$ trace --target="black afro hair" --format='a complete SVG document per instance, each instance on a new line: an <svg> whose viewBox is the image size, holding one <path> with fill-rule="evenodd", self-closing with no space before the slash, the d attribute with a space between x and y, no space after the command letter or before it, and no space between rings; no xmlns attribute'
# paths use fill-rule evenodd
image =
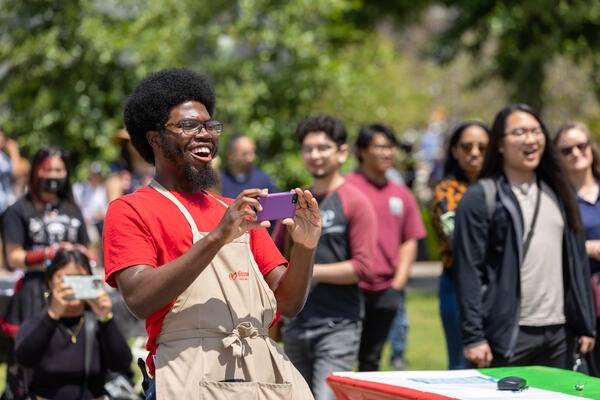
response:
<svg viewBox="0 0 600 400"><path fill-rule="evenodd" d="M146 138L146 132L153 130L158 130L161 125L168 120L170 111L176 105L189 101L197 101L203 104L212 117L215 105L215 93L207 77L186 69L171 68L152 73L138 83L126 101L124 109L124 122L132 143L145 161L154 164L154 155L151 147Z"/></svg>

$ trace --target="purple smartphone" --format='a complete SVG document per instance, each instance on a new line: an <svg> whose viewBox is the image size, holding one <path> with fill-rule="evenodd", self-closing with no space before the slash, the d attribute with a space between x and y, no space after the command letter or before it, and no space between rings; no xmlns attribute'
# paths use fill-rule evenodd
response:
<svg viewBox="0 0 600 400"><path fill-rule="evenodd" d="M257 221L273 220L277 220L294 216L296 208L297 198L297 194L294 192L282 192L270 194L266 197L258 197L258 200L261 204L264 210L257 212Z"/></svg>

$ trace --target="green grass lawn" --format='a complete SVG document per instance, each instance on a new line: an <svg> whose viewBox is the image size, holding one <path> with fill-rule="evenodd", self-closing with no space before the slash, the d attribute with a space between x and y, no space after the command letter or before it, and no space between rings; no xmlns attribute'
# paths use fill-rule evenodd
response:
<svg viewBox="0 0 600 400"><path fill-rule="evenodd" d="M408 342L406 356L406 370L443 370L447 368L447 360L445 343L438 310L438 299L434 293L425 293L420 291L408 290L406 298L406 303L409 322ZM390 347L387 343L383 351L380 370L392 370L389 361ZM6 365L0 363L0 393L4 391ZM136 365L133 371L139 372Z"/></svg>
<svg viewBox="0 0 600 400"><path fill-rule="evenodd" d="M406 297L406 304L409 323L408 340L405 357L407 370L447 370L447 358L445 342L438 307L438 299L436 293L426 293L408 289ZM388 343L384 348L381 361L380 370L392 370L389 360L391 350Z"/></svg>

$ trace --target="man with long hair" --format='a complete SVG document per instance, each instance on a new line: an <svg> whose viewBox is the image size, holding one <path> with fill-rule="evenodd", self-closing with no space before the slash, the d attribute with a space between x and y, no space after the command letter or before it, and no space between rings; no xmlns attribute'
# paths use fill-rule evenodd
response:
<svg viewBox="0 0 600 400"><path fill-rule="evenodd" d="M470 186L458 206L453 240L454 278L460 309L465 358L475 367L537 365L571 369L575 350L585 355L594 347L595 321L582 226L576 202L550 141L548 131L540 118L528 105L510 104L498 112L492 127L488 149L480 176L485 179Z"/></svg>

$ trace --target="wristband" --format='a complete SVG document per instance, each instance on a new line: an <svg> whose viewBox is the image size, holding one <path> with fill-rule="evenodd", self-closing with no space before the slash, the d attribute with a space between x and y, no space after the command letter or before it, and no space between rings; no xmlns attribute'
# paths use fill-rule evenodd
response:
<svg viewBox="0 0 600 400"><path fill-rule="evenodd" d="M49 265L54 257L55 254L58 247L59 246L55 244L38 250L31 250L26 252L25 261L25 266L33 266L45 263Z"/></svg>
<svg viewBox="0 0 600 400"><path fill-rule="evenodd" d="M104 317L100 318L99 319L99 320L101 323L105 323L112 320L113 319L113 315L112 311L109 311Z"/></svg>
<svg viewBox="0 0 600 400"><path fill-rule="evenodd" d="M26 252L25 261L25 265L28 266L32 266L42 264L46 259L47 250L48 249L45 248L38 250L31 250Z"/></svg>

